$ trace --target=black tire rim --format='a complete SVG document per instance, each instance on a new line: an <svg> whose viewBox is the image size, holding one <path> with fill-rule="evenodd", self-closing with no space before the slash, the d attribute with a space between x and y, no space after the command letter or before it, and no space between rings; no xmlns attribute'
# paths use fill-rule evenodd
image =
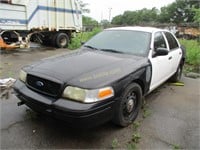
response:
<svg viewBox="0 0 200 150"><path fill-rule="evenodd" d="M137 95L135 91L134 92L133 90L129 92L125 98L126 98L123 104L122 113L123 111L123 116L125 120L129 121L133 120L131 119L134 118L135 111L137 108L138 103L137 99Z"/></svg>

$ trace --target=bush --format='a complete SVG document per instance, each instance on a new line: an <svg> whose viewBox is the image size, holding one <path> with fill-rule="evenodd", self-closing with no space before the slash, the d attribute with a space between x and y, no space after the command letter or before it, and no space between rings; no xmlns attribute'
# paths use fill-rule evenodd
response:
<svg viewBox="0 0 200 150"><path fill-rule="evenodd" d="M200 65L200 43L196 40L189 40L181 39L179 40L182 45L185 46L186 50L186 64L191 66L193 67L193 70L198 70L198 69Z"/></svg>
<svg viewBox="0 0 200 150"><path fill-rule="evenodd" d="M72 50L75 49L82 47L81 46L81 42L85 42L87 41L92 37L101 31L101 29L99 28L94 28L96 29L92 29L94 30L90 32L82 32L77 34L76 37L75 37L71 39L71 43L69 44L68 48Z"/></svg>

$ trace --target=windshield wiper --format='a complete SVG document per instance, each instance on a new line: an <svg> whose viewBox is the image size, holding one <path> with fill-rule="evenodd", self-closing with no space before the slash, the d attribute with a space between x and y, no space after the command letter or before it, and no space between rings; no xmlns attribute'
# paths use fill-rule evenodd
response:
<svg viewBox="0 0 200 150"><path fill-rule="evenodd" d="M123 53L123 52L115 50L116 49L99 49L95 47L89 45L85 45L83 46L91 49L103 51L117 53Z"/></svg>
<svg viewBox="0 0 200 150"><path fill-rule="evenodd" d="M92 49L98 50L99 49L89 45L84 45L84 47L86 47Z"/></svg>
<svg viewBox="0 0 200 150"><path fill-rule="evenodd" d="M123 53L123 52L115 50L116 49L101 49L99 50L108 52L119 53Z"/></svg>

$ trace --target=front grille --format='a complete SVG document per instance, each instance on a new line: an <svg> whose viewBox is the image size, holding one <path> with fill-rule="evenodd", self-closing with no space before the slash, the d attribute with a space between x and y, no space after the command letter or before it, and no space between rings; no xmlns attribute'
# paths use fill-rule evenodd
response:
<svg viewBox="0 0 200 150"><path fill-rule="evenodd" d="M27 83L28 87L32 89L37 92L50 96L56 97L58 96L61 89L61 84L45 79L32 75L28 74L27 77Z"/></svg>

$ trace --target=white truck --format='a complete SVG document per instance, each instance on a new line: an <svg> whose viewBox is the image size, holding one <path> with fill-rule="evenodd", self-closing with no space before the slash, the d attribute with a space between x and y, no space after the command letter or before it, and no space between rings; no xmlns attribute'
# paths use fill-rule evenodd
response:
<svg viewBox="0 0 200 150"><path fill-rule="evenodd" d="M82 14L80 6L78 0L0 0L0 37L6 44L10 44L14 42L22 43L29 43L29 40L34 41L38 41L42 44L46 44L54 46L59 48L66 47L68 44L72 35L72 33L81 31L82 27Z"/></svg>

